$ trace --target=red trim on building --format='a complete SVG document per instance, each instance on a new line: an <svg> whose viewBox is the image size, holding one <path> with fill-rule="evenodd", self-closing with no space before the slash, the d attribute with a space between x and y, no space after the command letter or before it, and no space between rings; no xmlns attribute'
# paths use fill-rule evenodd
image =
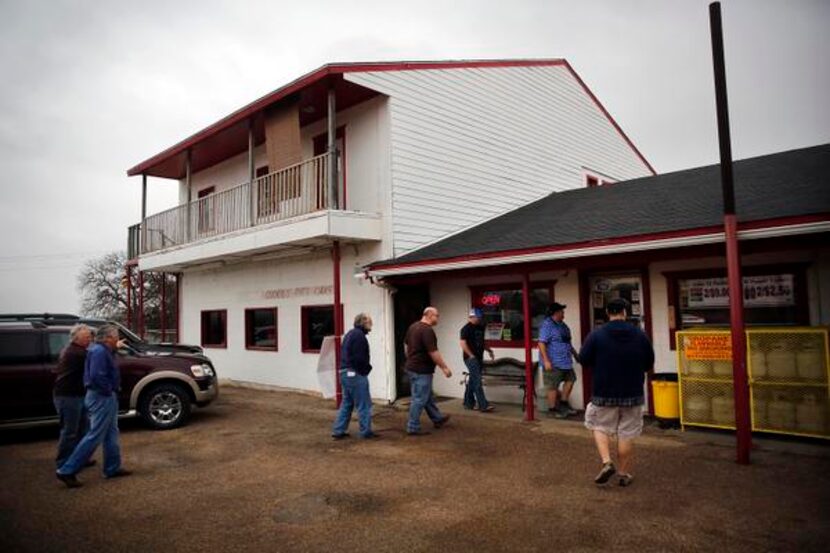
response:
<svg viewBox="0 0 830 553"><path fill-rule="evenodd" d="M630 244L677 238L685 238L710 234L723 233L722 224L692 229L688 229L604 239L566 244L562 245L515 249L456 256L447 258L429 259L402 263L378 264L371 266L370 270L378 270L401 269L426 265L437 265L471 261L485 260L503 257L509 257L542 253L551 253L576 249L616 245ZM755 230L826 221L830 221L830 214L820 214L753 221L739 224L739 231Z"/></svg>
<svg viewBox="0 0 830 553"><path fill-rule="evenodd" d="M452 69L563 66L569 71L617 131L651 172L656 174L653 168L624 132L619 125L565 59L549 59L499 60L467 60L424 62L423 61L331 64L325 65L254 101L198 132L129 169L126 175L133 176L145 173L154 167L184 152L216 134L257 115L269 106L324 79L348 73Z"/></svg>
<svg viewBox="0 0 830 553"><path fill-rule="evenodd" d="M640 159L653 175L658 174L644 156L633 143L619 125L572 67L567 61L563 61L565 66L609 121L633 151Z"/></svg>

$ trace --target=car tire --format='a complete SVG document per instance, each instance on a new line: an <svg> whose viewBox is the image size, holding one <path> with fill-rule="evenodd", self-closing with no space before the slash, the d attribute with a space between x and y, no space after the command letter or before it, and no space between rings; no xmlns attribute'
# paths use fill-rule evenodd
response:
<svg viewBox="0 0 830 553"><path fill-rule="evenodd" d="M185 424L190 417L191 409L190 398L187 391L183 386L173 383L160 383L149 386L141 395L139 403L139 413L147 425L156 430L167 430L177 428Z"/></svg>

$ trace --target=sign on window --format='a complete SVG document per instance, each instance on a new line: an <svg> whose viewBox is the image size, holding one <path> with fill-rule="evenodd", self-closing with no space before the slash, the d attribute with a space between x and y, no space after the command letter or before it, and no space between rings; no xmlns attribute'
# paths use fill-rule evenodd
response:
<svg viewBox="0 0 830 553"><path fill-rule="evenodd" d="M794 282L793 275L789 274L781 275L749 276L743 277L744 307L778 307L795 305ZM704 279L688 279L683 282L688 292L686 297L688 309L725 308L729 307L729 295L727 278L708 278Z"/></svg>

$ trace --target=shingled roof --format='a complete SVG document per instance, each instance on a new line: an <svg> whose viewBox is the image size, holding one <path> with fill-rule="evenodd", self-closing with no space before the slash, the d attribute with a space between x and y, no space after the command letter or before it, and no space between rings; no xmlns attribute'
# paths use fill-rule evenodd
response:
<svg viewBox="0 0 830 553"><path fill-rule="evenodd" d="M723 224L720 165L704 167L631 180L611 185L558 192L484 223L400 257L371 264L370 269L383 267L545 247L560 246L713 227ZM830 215L830 143L742 160L734 163L734 176L738 222L744 223L818 215Z"/></svg>

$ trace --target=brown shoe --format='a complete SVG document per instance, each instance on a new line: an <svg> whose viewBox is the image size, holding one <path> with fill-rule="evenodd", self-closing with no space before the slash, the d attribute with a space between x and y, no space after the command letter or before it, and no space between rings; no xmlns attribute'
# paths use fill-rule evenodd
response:
<svg viewBox="0 0 830 553"><path fill-rule="evenodd" d="M434 428L439 429L445 425L450 419L450 415L445 415L444 417L434 423Z"/></svg>

